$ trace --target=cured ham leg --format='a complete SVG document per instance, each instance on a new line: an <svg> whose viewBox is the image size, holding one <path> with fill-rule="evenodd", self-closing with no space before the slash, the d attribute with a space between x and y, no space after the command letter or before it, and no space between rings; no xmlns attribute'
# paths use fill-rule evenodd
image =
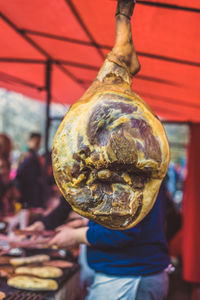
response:
<svg viewBox="0 0 200 300"><path fill-rule="evenodd" d="M54 139L53 152L52 156L54 173L56 181L66 199L75 211L88 218L111 229L127 229L135 225L145 217L154 204L161 183L167 171L169 160L169 150L168 143L164 129L160 121L147 104L136 94L131 90L131 79L141 68L133 45L130 21L134 6L134 0L118 0L116 16L116 41L113 49L108 55L95 80L79 101L72 105L61 124Z"/></svg>

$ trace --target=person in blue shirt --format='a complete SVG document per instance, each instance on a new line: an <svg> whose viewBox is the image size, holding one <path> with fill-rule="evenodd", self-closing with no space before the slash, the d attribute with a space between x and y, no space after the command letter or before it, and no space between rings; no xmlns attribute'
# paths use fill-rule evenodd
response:
<svg viewBox="0 0 200 300"><path fill-rule="evenodd" d="M167 298L168 284L168 273L170 261L164 227L165 217L166 194L165 183L162 183L159 194L153 207L149 213L141 222L131 229L121 231L119 230L112 230L90 221L87 226L79 228L72 228L66 227L53 238L49 244L56 245L63 248L70 248L82 244L87 244L87 258L89 266L95 271L94 280L90 288L87 300L115 300L119 299L130 300L163 300Z"/></svg>

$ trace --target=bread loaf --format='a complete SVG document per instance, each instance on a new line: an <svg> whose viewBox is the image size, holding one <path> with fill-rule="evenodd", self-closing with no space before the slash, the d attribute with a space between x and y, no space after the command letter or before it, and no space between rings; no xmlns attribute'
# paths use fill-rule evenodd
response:
<svg viewBox="0 0 200 300"><path fill-rule="evenodd" d="M40 263L45 262L50 260L50 257L48 255L42 254L38 254L40 255L36 255L27 257L11 258L9 262L14 266L18 266L27 264Z"/></svg>
<svg viewBox="0 0 200 300"><path fill-rule="evenodd" d="M32 267L28 267L28 266L26 267L22 267L16 268L15 273L19 275L20 274L32 275L35 276L43 278L57 278L61 277L63 273L61 269L56 267L48 266Z"/></svg>
<svg viewBox="0 0 200 300"><path fill-rule="evenodd" d="M58 289L58 284L55 280L49 279L43 279L35 277L23 276L17 276L10 278L7 282L8 286L25 290L36 291L53 291Z"/></svg>

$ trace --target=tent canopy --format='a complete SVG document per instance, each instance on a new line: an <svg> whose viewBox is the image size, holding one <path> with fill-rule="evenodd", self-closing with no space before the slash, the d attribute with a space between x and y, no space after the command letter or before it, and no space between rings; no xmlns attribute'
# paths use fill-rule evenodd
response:
<svg viewBox="0 0 200 300"><path fill-rule="evenodd" d="M39 100L46 100L46 91L51 79L51 95L52 101L67 104L72 104L81 96L94 79L107 54L114 44L114 29L116 1L110 0L36 0L32 1L22 0L0 0L1 13L0 26L1 45L0 50L0 86L8 89L17 91ZM163 120L200 122L200 0L137 0L132 21L134 42L142 68L140 72L133 80L133 90L141 96ZM45 78L47 69L51 71L51 78Z"/></svg>

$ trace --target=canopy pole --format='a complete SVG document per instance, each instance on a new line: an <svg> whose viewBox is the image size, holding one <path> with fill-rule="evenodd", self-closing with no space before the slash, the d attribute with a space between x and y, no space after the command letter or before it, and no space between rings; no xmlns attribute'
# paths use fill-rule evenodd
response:
<svg viewBox="0 0 200 300"><path fill-rule="evenodd" d="M46 205L46 201L48 198L48 175L49 155L49 131L51 123L50 113L51 93L51 86L52 66L52 62L51 60L47 60L46 62L45 79L46 99L46 113L45 132L44 142L45 150L45 157L43 173L44 185L44 206Z"/></svg>
<svg viewBox="0 0 200 300"><path fill-rule="evenodd" d="M49 149L48 142L49 144L49 137L50 119L50 111L51 93L51 74L52 64L51 60L47 60L46 65L46 100L46 117L45 134L45 154L48 155Z"/></svg>

